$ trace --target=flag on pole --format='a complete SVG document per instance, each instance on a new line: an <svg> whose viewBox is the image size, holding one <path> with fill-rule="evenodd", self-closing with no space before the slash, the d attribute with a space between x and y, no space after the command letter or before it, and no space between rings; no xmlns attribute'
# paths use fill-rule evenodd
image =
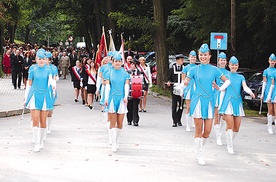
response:
<svg viewBox="0 0 276 182"><path fill-rule="evenodd" d="M112 30L108 30L110 37L109 51L113 51L111 52L116 51L115 46L112 35Z"/></svg>
<svg viewBox="0 0 276 182"><path fill-rule="evenodd" d="M104 28L103 26L103 30L99 46L98 45L98 49L96 55L96 67L98 68L101 64L102 59L107 55L107 51L106 40L105 35Z"/></svg>
<svg viewBox="0 0 276 182"><path fill-rule="evenodd" d="M121 55L122 59L122 64L126 63L125 62L124 49L124 41L122 33L121 36L121 46L119 51Z"/></svg>

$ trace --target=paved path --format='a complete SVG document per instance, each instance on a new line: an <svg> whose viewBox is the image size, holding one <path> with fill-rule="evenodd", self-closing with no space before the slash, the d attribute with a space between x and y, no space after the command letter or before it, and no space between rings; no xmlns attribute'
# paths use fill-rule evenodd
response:
<svg viewBox="0 0 276 182"><path fill-rule="evenodd" d="M207 166L199 166L194 157L193 132L185 132L185 127L172 128L170 109L172 104L165 99L149 96L147 113L140 113L140 127L129 126L125 124L120 139L120 150L116 153L112 153L107 143L108 137L105 124L99 121L100 109L97 103L94 111L74 101L73 90L70 80L60 80L58 84L59 96L54 113L53 132L47 136L42 152L36 153L32 151L34 145L30 143L32 134L30 120L30 114L25 114L20 126L18 122L22 116L0 118L0 182L21 181L25 182L44 181L75 181L79 182L88 181L104 182L109 181L138 182L199 181L274 181L276 177L276 139L274 135L269 135L266 130L266 125L257 118L244 118L242 124L240 132L234 142L235 155L229 155L226 150L226 146L216 146L213 131L207 143L205 155ZM15 92L22 94L21 89Z"/></svg>

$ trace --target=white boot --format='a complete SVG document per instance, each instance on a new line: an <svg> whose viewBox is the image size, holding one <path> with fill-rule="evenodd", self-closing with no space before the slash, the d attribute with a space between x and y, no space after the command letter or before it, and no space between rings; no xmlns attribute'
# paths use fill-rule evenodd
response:
<svg viewBox="0 0 276 182"><path fill-rule="evenodd" d="M112 138L112 144L111 151L113 152L117 152L117 150L116 146L117 144L116 145L117 136L117 129L116 128L112 128L111 130Z"/></svg>
<svg viewBox="0 0 276 182"><path fill-rule="evenodd" d="M196 159L199 165L206 165L206 163L203 157L203 151L202 138L194 138L196 149Z"/></svg>
<svg viewBox="0 0 276 182"><path fill-rule="evenodd" d="M108 134L109 138L108 143L110 145L112 145L112 130L110 129L108 129Z"/></svg>
<svg viewBox="0 0 276 182"><path fill-rule="evenodd" d="M186 132L190 132L191 130L190 125L190 121L191 117L187 114L186 115Z"/></svg>
<svg viewBox="0 0 276 182"><path fill-rule="evenodd" d="M272 115L268 115L267 120L268 118L268 122L267 125L268 129L267 129L269 133L269 134L273 134L272 125L273 120L273 116Z"/></svg>
<svg viewBox="0 0 276 182"><path fill-rule="evenodd" d="M233 138L232 136L233 140L234 140L238 133L239 132L233 132Z"/></svg>
<svg viewBox="0 0 276 182"><path fill-rule="evenodd" d="M52 118L53 117L47 117L47 134L50 134L51 132Z"/></svg>
<svg viewBox="0 0 276 182"><path fill-rule="evenodd" d="M119 145L119 140L118 139L120 134L122 130L123 129L117 128L116 127L117 130L116 132L117 134L116 138L117 136L116 141L116 148L118 151Z"/></svg>
<svg viewBox="0 0 276 182"><path fill-rule="evenodd" d="M227 150L229 154L234 154L233 145L233 133L232 129L228 129L226 132L227 147Z"/></svg>
<svg viewBox="0 0 276 182"><path fill-rule="evenodd" d="M108 121L106 122L107 130L111 129L110 128L110 121Z"/></svg>
<svg viewBox="0 0 276 182"><path fill-rule="evenodd" d="M33 134L31 143L35 144L36 136L36 128L39 128L37 127L32 127L32 132Z"/></svg>
<svg viewBox="0 0 276 182"><path fill-rule="evenodd" d="M40 149L44 148L43 147L43 143L46 136L46 128L40 128Z"/></svg>
<svg viewBox="0 0 276 182"><path fill-rule="evenodd" d="M35 145L33 151L35 152L39 152L40 150L40 142L39 144L40 140L40 131L38 127L33 127L34 140L35 142L34 141Z"/></svg>
<svg viewBox="0 0 276 182"><path fill-rule="evenodd" d="M223 144L222 145L221 134L221 129L220 124L216 124L214 125L216 136L216 141L217 145L222 146Z"/></svg>

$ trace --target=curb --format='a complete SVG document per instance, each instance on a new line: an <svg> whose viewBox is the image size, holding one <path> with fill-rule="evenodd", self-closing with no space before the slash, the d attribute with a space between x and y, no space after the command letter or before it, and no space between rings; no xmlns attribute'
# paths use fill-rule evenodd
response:
<svg viewBox="0 0 276 182"><path fill-rule="evenodd" d="M0 118L9 117L20 115L22 114L23 110L24 109L16 109L18 110L4 111L0 112ZM30 110L29 109L25 109L24 114L30 113Z"/></svg>

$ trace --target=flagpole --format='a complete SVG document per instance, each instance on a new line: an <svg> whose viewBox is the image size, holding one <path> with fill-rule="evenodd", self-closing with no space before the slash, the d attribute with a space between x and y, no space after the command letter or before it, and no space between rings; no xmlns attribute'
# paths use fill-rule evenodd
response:
<svg viewBox="0 0 276 182"><path fill-rule="evenodd" d="M106 53L108 53L107 46L105 33L104 26L103 26L102 30L103 28L103 33L105 42L105 46L106 44L105 49Z"/></svg>

